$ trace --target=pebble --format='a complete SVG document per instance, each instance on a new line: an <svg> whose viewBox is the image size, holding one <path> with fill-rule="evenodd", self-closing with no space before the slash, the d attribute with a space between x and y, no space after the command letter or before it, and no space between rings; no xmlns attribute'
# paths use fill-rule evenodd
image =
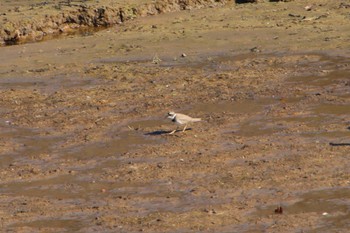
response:
<svg viewBox="0 0 350 233"><path fill-rule="evenodd" d="M312 10L312 6L310 5L306 6L303 8L307 11L311 11Z"/></svg>

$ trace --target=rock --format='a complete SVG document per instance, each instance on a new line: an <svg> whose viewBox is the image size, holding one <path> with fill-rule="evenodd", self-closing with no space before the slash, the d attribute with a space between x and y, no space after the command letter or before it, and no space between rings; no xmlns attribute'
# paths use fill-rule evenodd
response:
<svg viewBox="0 0 350 233"><path fill-rule="evenodd" d="M260 48L256 46L256 47L251 48L250 51L254 53L260 53L261 51L261 49Z"/></svg>
<svg viewBox="0 0 350 233"><path fill-rule="evenodd" d="M307 5L309 6L305 6L304 9L307 11L311 11L312 9L312 5Z"/></svg>

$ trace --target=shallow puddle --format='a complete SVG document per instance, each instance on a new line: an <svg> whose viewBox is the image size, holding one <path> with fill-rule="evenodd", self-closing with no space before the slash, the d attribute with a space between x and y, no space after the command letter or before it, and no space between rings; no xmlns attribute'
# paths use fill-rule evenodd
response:
<svg viewBox="0 0 350 233"><path fill-rule="evenodd" d="M191 108L191 112L195 112L216 113L226 113L224 112L230 113L245 114L249 114L258 113L264 110L265 108L274 103L278 103L279 99L274 99L270 98L272 99L264 99L246 100L238 102L229 101L225 101L217 103L209 103L196 105Z"/></svg>
<svg viewBox="0 0 350 233"><path fill-rule="evenodd" d="M339 142L337 143L344 142L350 142L350 131L343 130L345 131L321 131L309 132L305 132L301 133L302 136L309 137L314 137L318 139L322 138L326 138L335 140L333 143ZM346 140L348 141L343 141Z"/></svg>
<svg viewBox="0 0 350 233"><path fill-rule="evenodd" d="M49 232L74 232L78 231L83 228L84 228L85 224L80 220L68 219L45 219L41 220L38 220L29 222L25 222L11 225L9 229L13 228L18 229L18 227L26 227L28 231L28 228L33 228L34 231L37 231L39 229L45 229Z"/></svg>
<svg viewBox="0 0 350 233"><path fill-rule="evenodd" d="M0 189L1 193L6 194L13 196L43 197L51 198L55 199L68 200L86 200L84 201L94 200L98 194L102 194L101 190L111 190L117 188L128 186L128 183L114 182L96 182L92 180L81 180L80 175L83 175L79 171L74 174L65 175L61 175L53 178L46 178L38 180L27 182L16 182L7 184L3 184Z"/></svg>
<svg viewBox="0 0 350 233"><path fill-rule="evenodd" d="M293 77L289 79L289 82L294 84L307 85L315 86L319 87L323 87L325 88L338 83L343 80L345 81L350 79L350 70L337 70L335 71L331 71L328 73L323 74L325 75L311 75L307 76Z"/></svg>
<svg viewBox="0 0 350 233"><path fill-rule="evenodd" d="M53 161L77 160L81 162L84 161L90 161L87 165L82 164L83 168L78 167L71 167L75 174L59 175L54 177L46 178L41 177L28 182L15 182L2 184L1 192L17 196L27 195L28 196L45 196L53 198L89 198L104 189L110 190L122 187L128 187L130 184L121 183L95 182L85 175L89 173L97 173L102 169L115 166L118 161L121 154L139 147L146 144L156 144L164 142L161 138L157 137L145 136L144 132L132 130L111 133L112 135L103 142L93 143L88 143L82 146L73 146L69 148L60 148L63 137L48 137L40 136L39 133L31 130L7 126L1 136L17 141L21 144L20 148L9 154L4 154L0 156L1 167L7 167L12 163L17 165L22 163L41 166L41 168L45 168L47 163L51 166L57 167ZM130 124L143 125L158 125L159 121L145 121L134 122ZM46 154L44 161L40 159L38 161L34 158L42 154ZM144 158L145 162L148 159Z"/></svg>
<svg viewBox="0 0 350 233"><path fill-rule="evenodd" d="M308 192L299 196L301 200L296 202L292 204L286 204L280 203L283 208L283 213L288 214L296 214L303 213L314 212L322 214L322 213L326 212L330 214L337 211L344 212L350 211L348 207L350 203L350 188L336 188L334 189L328 189ZM273 214L276 208L276 204L272 206L258 208L257 212L253 215L260 216L267 216ZM350 224L350 218L349 221Z"/></svg>
<svg viewBox="0 0 350 233"><path fill-rule="evenodd" d="M322 88L328 88L333 87L336 85L343 85L342 82L345 82L350 80L350 70L348 69L345 69L341 70L337 70L327 71L327 69L323 75L305 75L297 77L293 77L289 78L288 82L293 85L304 85ZM338 69L334 67L337 65L333 64L332 69ZM335 94L338 94L336 91ZM342 94L340 93L339 93L340 96Z"/></svg>
<svg viewBox="0 0 350 233"><path fill-rule="evenodd" d="M147 196L132 203L134 207L139 209L139 214L147 214L157 212L162 212L181 213L189 211L200 208L204 208L210 206L225 204L230 202L230 198L212 198L208 196L201 196L197 197L188 193L178 192L178 196L174 196L174 191L169 191L169 195L167 195L167 192L161 189L160 192L156 194L150 195L148 199Z"/></svg>
<svg viewBox="0 0 350 233"><path fill-rule="evenodd" d="M128 126L136 130L141 130L147 128L159 128L159 131L161 126L161 125L169 123L170 122L166 120L167 115L164 112L164 116L163 119L150 119L142 120L131 122ZM149 131L148 133L150 133ZM147 132L146 133L147 135Z"/></svg>
<svg viewBox="0 0 350 233"><path fill-rule="evenodd" d="M76 77L71 77L60 75L59 76L49 77L22 77L0 78L0 90L19 89L35 89L51 93L58 90L63 89L61 88L67 89L77 87L90 87L94 85L98 84L99 80L86 77L83 78L75 76Z"/></svg>
<svg viewBox="0 0 350 233"><path fill-rule="evenodd" d="M8 148L9 152L4 153L0 154L0 168L6 167L13 162L18 160L22 161L39 154L48 153L53 145L60 141L57 137L45 137L39 136L37 132L27 128L22 128L11 125L0 126L0 137L3 139L8 140L16 144L12 148Z"/></svg>
<svg viewBox="0 0 350 233"><path fill-rule="evenodd" d="M295 117L297 116L278 118L274 118L268 121L271 122L276 122L284 124L284 123L291 124L304 124L310 127L317 127L322 123L320 122L325 122L327 121L327 117L318 115L315 116L315 115L310 116L306 115L308 116L303 116Z"/></svg>
<svg viewBox="0 0 350 233"><path fill-rule="evenodd" d="M314 108L313 111L317 114L321 114L338 115L350 115L350 104L346 105L339 105L327 104L323 104Z"/></svg>
<svg viewBox="0 0 350 233"><path fill-rule="evenodd" d="M88 142L66 148L60 147L70 135L63 137L48 137L28 129L15 128L10 125L1 127L0 136L19 143L20 147L10 154L5 154L0 157L1 167L8 167L10 163L36 165L45 171L46 165L50 168L61 168L57 174L35 174L24 181L18 179L14 182L3 183L0 188L2 194L15 197L25 197L42 198L61 201L65 203L70 202L74 205L106 202L107 197L124 196L134 197L128 201L131 213L137 208L137 214L144 215L156 212L172 212L179 213L202 207L226 204L231 201L223 196L214 199L209 196L197 196L185 189L180 189L181 185L159 180L150 182L118 181L118 177L108 177L107 169L118 169L119 164L150 163L155 166L163 158L155 156L151 158L145 153L139 158L123 158L122 154L149 144L159 144L164 142L164 138L156 136L167 132L162 130L162 124L173 124L165 119L147 118L124 125L121 131L113 129L106 133L105 140L93 143ZM297 109L291 106L300 101L302 97L275 98L271 97L237 101L224 101L216 103L201 103L185 109L191 116L204 118L212 114L223 115L227 113L233 120L233 125L238 129L233 133L238 136L243 136L243 143L251 141L258 143L270 136L277 140L288 133L298 137L303 136L315 138L339 138L343 139L349 136L350 130L319 131L318 126L338 120L334 116L341 117L350 115L350 107L346 105L321 104L317 106L305 109ZM300 202L282 204L285 214L317 213L322 217L322 213L327 213L320 227L335 226L342 230L348 223L350 194L349 189L342 188L309 192L300 196ZM46 90L55 90L59 88L67 88L71 86L90 86L95 83L90 80L81 79L77 80L54 78L46 80L34 79L27 79L0 80L0 89L21 88L42 88ZM84 217L79 221L79 217L70 219L61 218L43 219L38 218L34 221L12 225L11 227L27 227L37 229L48 227L61 231L73 232L82 229L84 220L92 217L88 213L84 213ZM311 85L322 88L348 78L349 71L334 71L322 76L313 76L291 79L290 82L302 85ZM274 214L275 206L260 207L254 215L258 217L266 217ZM207 62L204 66L209 69L228 70L233 68L229 65ZM185 59L162 64L162 66L169 66L173 64L186 64ZM302 115L295 115L284 110L284 106L290 107ZM302 132L289 130L297 124L301 130L305 129L312 132ZM48 154L44 159L36 159L41 154ZM242 227L243 231L251 229L249 224ZM111 59L99 62L116 62ZM191 62L190 67L196 66L195 61ZM140 169L137 165L133 165L134 170ZM283 156L289 153L282 150ZM107 176L109 181L102 180ZM229 149L238 147L234 145ZM299 95L304 97L304 92ZM247 141L245 137L251 137Z"/></svg>
<svg viewBox="0 0 350 233"><path fill-rule="evenodd" d="M312 191L303 194L299 196L301 200L291 204L289 203L278 203L278 204L265 207L259 207L253 215L257 217L267 217L275 214L275 210L280 204L283 210L283 214L288 215L295 215L309 213L315 213L319 215L322 219L319 229L312 231L313 232L325 232L325 230L343 230L347 229L350 224L350 217L349 219L350 211L350 188L336 188L332 189L328 189Z"/></svg>
<svg viewBox="0 0 350 233"><path fill-rule="evenodd" d="M88 160L93 158L98 160L104 158L111 156L120 154L137 147L140 145L155 143L155 141L142 135L132 132L126 132L121 134L118 138L105 140L107 142L99 142L71 148L64 151L61 158L69 158L83 160Z"/></svg>
<svg viewBox="0 0 350 233"><path fill-rule="evenodd" d="M11 141L15 143L15 147L7 149L10 151L0 154L0 168L4 168L8 166L13 163L17 164L19 161L20 163L37 164L32 159L39 156L43 155L47 155L52 156L52 153L59 147L62 142L64 138L60 136L61 137L51 136L44 136L39 134L41 133L37 130L33 130L26 128L22 128L11 125L8 125L4 127L0 127L1 130L0 137L6 140ZM40 166L45 167L45 163Z"/></svg>
<svg viewBox="0 0 350 233"><path fill-rule="evenodd" d="M260 121L254 122L249 122L242 124L242 125L239 130L234 134L236 134L240 136L250 137L254 137L270 135L280 132L285 128L284 126L280 126L272 123L268 123L262 119Z"/></svg>
<svg viewBox="0 0 350 233"><path fill-rule="evenodd" d="M253 113L261 111L263 107L257 103L252 101L251 102L245 101L247 102L225 102L221 103L205 104L200 105L193 108L192 107L192 111L198 112L217 113L223 112L227 112L234 113L232 112L239 113Z"/></svg>

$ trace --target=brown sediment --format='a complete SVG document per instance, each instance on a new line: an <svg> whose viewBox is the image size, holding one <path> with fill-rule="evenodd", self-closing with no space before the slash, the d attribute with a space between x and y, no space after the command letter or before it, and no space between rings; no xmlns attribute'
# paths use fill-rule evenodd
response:
<svg viewBox="0 0 350 233"><path fill-rule="evenodd" d="M182 1L176 0L158 1L146 2L148 1L127 3L115 3L115 1L105 0L97 3L67 1L67 2L62 1L43 4L35 4L23 3L23 6L10 8L7 12L2 12L0 16L2 21L0 25L0 44L15 44L21 42L39 41L48 36L57 35L63 33L69 33L88 30L88 28L103 28L122 23L135 18L150 15L156 15L161 13L192 9L213 6L222 5L227 1L223 0L218 1L210 0ZM36 15L38 11L45 11L48 13ZM23 16L16 16L21 12Z"/></svg>
<svg viewBox="0 0 350 233"><path fill-rule="evenodd" d="M258 1L253 4L226 5L222 7L174 12L130 20L120 25L83 36L63 36L56 40L0 47L0 230L11 232L262 232L347 232L349 223L349 146L350 130L349 47L348 34L350 27L345 1L309 0L307 10L303 0L287 2ZM164 117L171 110L203 119L183 132L167 133L177 128ZM37 14L50 13L49 7Z"/></svg>

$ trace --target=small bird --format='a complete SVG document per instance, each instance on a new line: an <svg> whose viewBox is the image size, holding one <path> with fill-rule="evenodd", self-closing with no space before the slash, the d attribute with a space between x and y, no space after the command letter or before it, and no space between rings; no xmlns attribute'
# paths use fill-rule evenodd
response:
<svg viewBox="0 0 350 233"><path fill-rule="evenodd" d="M186 129L188 124L193 122L197 122L201 121L201 118L193 118L184 114L172 112L168 112L167 117L168 118L169 118L174 122L180 125L185 125L182 131L183 133ZM172 134L176 132L178 130L176 129L171 132L168 134Z"/></svg>

